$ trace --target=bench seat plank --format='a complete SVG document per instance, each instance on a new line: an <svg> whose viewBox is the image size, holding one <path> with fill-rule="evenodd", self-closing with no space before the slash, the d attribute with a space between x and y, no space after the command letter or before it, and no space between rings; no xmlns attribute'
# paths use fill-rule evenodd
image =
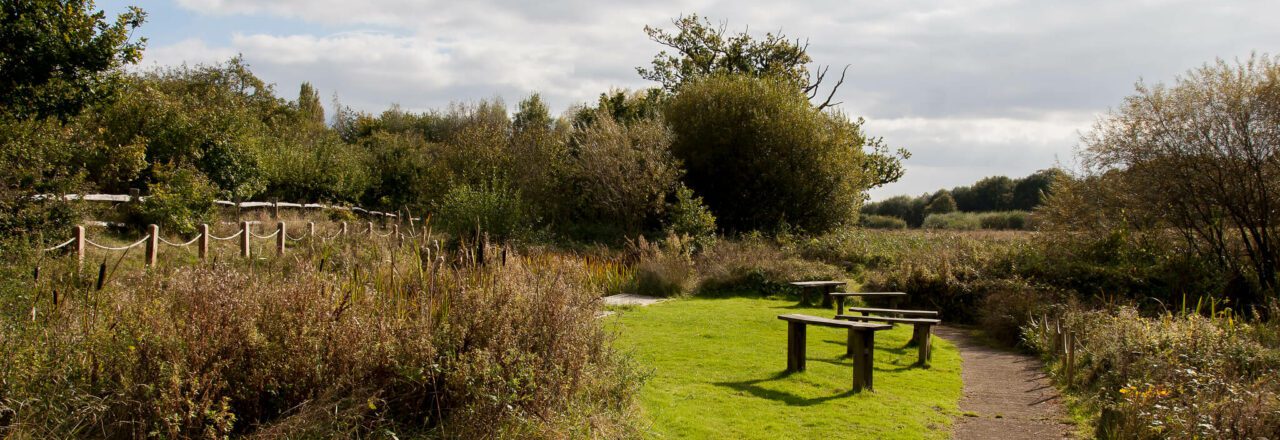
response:
<svg viewBox="0 0 1280 440"><path fill-rule="evenodd" d="M907 296L907 293L903 292L833 292L828 295L835 297L903 297Z"/></svg>

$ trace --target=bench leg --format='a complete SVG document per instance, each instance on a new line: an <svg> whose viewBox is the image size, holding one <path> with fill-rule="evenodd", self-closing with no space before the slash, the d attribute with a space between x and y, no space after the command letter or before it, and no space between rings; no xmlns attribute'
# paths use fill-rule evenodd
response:
<svg viewBox="0 0 1280 440"><path fill-rule="evenodd" d="M845 313L844 304L845 297L841 296L835 298L836 306L836 314L839 315Z"/></svg>
<svg viewBox="0 0 1280 440"><path fill-rule="evenodd" d="M868 391L874 391L872 376L873 367L874 331L861 330L856 332L852 342L854 356L853 375L853 392L860 392L864 389Z"/></svg>
<svg viewBox="0 0 1280 440"><path fill-rule="evenodd" d="M832 298L830 294L834 289L830 287L823 287L820 291L821 297L821 307L826 308L832 308Z"/></svg>
<svg viewBox="0 0 1280 440"><path fill-rule="evenodd" d="M787 372L797 372L804 371L805 367L806 327L805 323L789 322L788 327Z"/></svg>
<svg viewBox="0 0 1280 440"><path fill-rule="evenodd" d="M914 329L913 336L913 340L918 348L918 365L927 366L931 357L931 325L923 324L917 324Z"/></svg>

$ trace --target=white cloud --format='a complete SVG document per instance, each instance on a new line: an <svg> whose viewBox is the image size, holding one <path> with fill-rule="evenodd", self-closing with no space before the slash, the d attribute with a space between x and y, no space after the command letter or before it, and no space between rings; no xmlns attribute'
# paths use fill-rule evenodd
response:
<svg viewBox="0 0 1280 440"><path fill-rule="evenodd" d="M668 26L670 18L693 12L728 23L731 32L750 24L752 33L780 30L791 37L808 38L814 60L839 67L850 63L849 77L837 97L848 114L868 117L868 132L914 152L905 180L875 193L917 192L964 184L989 174L1021 175L1069 158L1079 130L1087 129L1094 115L1121 101L1140 77L1161 81L1216 57L1233 58L1273 48L1280 31L1269 19L1280 12L1280 4L1267 0L1240 0L1227 3L1178 0L1045 2L1013 0L907 0L891 2L828 0L782 3L766 0L622 0L529 2L505 0L445 1L399 0L177 0L180 7L209 18L248 18L265 24L217 39L228 43L212 46L194 38L170 43L155 41L147 54L147 63L208 62L242 53L258 75L279 85L283 95L302 81L312 81L324 94L337 93L345 104L376 112L395 102L411 109L441 108L452 102L502 96L511 102L537 90L557 110L588 100L613 87L648 87L633 71L661 49L642 34L644 25ZM270 27L271 20L289 24L286 34Z"/></svg>

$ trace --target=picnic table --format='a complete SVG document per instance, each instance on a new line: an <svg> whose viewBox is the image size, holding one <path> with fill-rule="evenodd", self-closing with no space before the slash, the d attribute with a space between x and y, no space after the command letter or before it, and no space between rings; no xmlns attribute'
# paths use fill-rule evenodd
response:
<svg viewBox="0 0 1280 440"><path fill-rule="evenodd" d="M842 281L796 281L788 284L801 288L800 305L806 306L811 305L809 292L819 292L822 297L822 307L831 307L832 303L830 294L838 287L848 284Z"/></svg>
<svg viewBox="0 0 1280 440"><path fill-rule="evenodd" d="M837 314L844 314L845 310L844 305L844 299L848 297L877 298L889 298L893 300L895 309L898 302L908 295L904 292L831 292L827 296L836 300ZM825 303L824 307L830 305Z"/></svg>

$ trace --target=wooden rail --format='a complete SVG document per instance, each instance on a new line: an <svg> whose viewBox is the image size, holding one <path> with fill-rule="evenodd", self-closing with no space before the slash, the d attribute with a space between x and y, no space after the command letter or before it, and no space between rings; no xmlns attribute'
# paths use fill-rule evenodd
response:
<svg viewBox="0 0 1280 440"><path fill-rule="evenodd" d="M280 208L305 209L338 210L356 212L378 217L398 218L398 215L394 213L369 210L359 207L352 207L337 205L328 205L317 203L303 203L248 201L239 203L230 201L216 200L215 204L220 206L244 208L272 208L277 215ZM71 201L77 200L91 202L128 203L147 200L148 196L119 195L115 194L68 194L64 195L42 194L33 196L37 200L59 199ZM421 218L413 217L412 221L421 221Z"/></svg>
<svg viewBox="0 0 1280 440"><path fill-rule="evenodd" d="M147 234L137 241L124 246L108 246L97 243L88 238L83 224L72 227L72 238L55 246L41 249L42 252L51 252L66 248L75 254L78 264L82 264L88 247L111 251L126 251L135 247L144 246L145 251L144 264L149 267L156 265L161 244L177 247L197 246L197 252L200 259L204 260L208 258L208 252L211 241L230 241L238 238L240 255L245 258L251 258L251 246L253 238L274 240L276 255L285 255L287 243L318 239L322 241L329 241L349 234L348 222L340 222L337 231L328 237L316 234L315 222L308 222L305 232L295 237L290 235L286 223L282 221L278 222L273 233L262 235L253 232L253 226L259 222L241 221L239 232L225 237L218 237L210 233L209 224L201 224L195 237L183 243L170 242L161 237L159 226L152 224L146 228ZM425 236L425 232L408 235L401 233L398 224L393 224L385 234L377 232L373 222L367 222L366 227L356 234L374 239L381 238L393 238L400 241L419 238Z"/></svg>

